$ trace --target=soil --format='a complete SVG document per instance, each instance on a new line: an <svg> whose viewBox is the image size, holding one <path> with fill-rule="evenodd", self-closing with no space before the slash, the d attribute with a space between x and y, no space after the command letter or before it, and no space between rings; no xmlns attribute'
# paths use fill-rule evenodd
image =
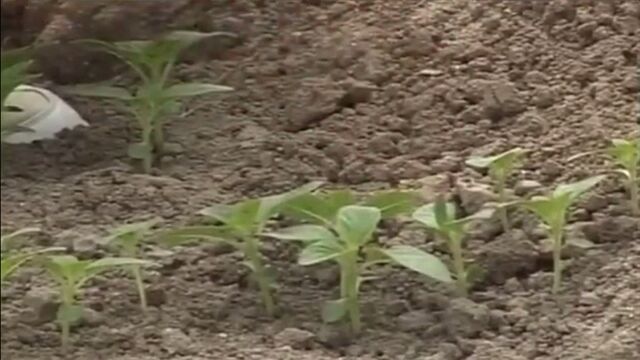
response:
<svg viewBox="0 0 640 360"><path fill-rule="evenodd" d="M1 191L3 229L40 225L46 233L37 239L41 244L71 243L86 256L102 255L107 250L73 238L100 233L121 223L157 215L169 226L193 221L192 213L212 203L280 192L314 179L364 190L401 186L425 186L439 174L487 182L462 164L468 155L496 153L518 145L532 151L518 179L534 180L545 186L602 172L610 165L592 156L569 162L569 156L604 147L610 138L627 137L638 130L638 54L640 50L640 5L634 0L469 1L455 0L288 1L246 1L220 8L219 16L247 30L247 41L213 60L183 64L178 71L181 79L208 80L237 88L233 94L189 102L190 112L167 127L171 153L153 175L142 175L127 162L126 147L137 135L127 116L108 104L76 98L68 99L92 125L62 134L58 140L3 148L5 167ZM518 214L517 230L501 235L482 228L468 240L470 251L481 264L491 266L488 278L477 286L469 300L456 298L447 288L394 269L379 269L380 280L363 287L365 333L353 340L338 327L321 324L319 306L334 295L336 272L332 267L302 268L294 264L296 249L266 240L264 253L278 274L279 315L274 320L263 316L257 295L236 253L211 245L165 250L149 245L147 256L162 265L148 274L150 300L154 306L147 318L139 313L133 284L116 277L100 277L87 289L83 300L93 315L74 331L71 358L121 360L182 359L290 359L549 360L556 359L623 360L640 358L640 220L629 215L619 183L613 179L576 209L572 228L598 245L590 250L573 249L561 297L550 296L549 258L541 249L541 235L527 215ZM45 311L48 292L37 272L25 270L2 290L2 359L61 359L58 331ZM424 234L407 228L389 240L434 248Z"/></svg>

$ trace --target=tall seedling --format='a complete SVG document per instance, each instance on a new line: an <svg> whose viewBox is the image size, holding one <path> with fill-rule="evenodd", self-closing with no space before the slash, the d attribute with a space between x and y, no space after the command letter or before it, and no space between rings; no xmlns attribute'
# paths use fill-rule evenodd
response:
<svg viewBox="0 0 640 360"><path fill-rule="evenodd" d="M205 33L189 31L174 31L154 40L145 41L141 40L111 43L94 40L85 40L84 43L95 45L125 62L139 77L141 81L135 90L131 92L125 88L105 85L84 85L67 88L69 92L84 96L104 98L122 102L136 119L141 130L141 142L130 145L128 153L131 157L141 161L145 172L150 172L154 160L162 155L164 146L164 125L179 109L179 100L194 96L233 91L230 87L205 83L172 83L171 75L181 53L202 40L213 37L236 37L232 34L219 32Z"/></svg>
<svg viewBox="0 0 640 360"><path fill-rule="evenodd" d="M262 301L269 316L274 315L275 305L271 291L272 281L264 264L260 250L260 237L268 221L280 212L287 202L316 189L320 186L320 182L313 182L294 190L286 193L254 199L248 199L232 205L216 204L199 212L213 221L214 225L192 226L166 232L160 235L160 241L169 245L178 245L195 241L223 242L231 245L243 253L246 265L250 268L259 287Z"/></svg>
<svg viewBox="0 0 640 360"><path fill-rule="evenodd" d="M412 246L401 245L385 248L375 243L373 235L382 217L382 210L374 206L348 205L339 208L334 216L323 221L324 225L310 224L295 226L267 234L269 236L284 240L295 240L303 242L305 246L299 256L299 264L305 266L330 261L336 262L340 268L340 298L326 303L322 311L323 319L328 322L336 322L348 316L353 333L358 334L362 329L359 301L360 286L363 282L372 278L364 276L367 269L374 265L393 263L402 266L437 280L445 282L451 281L450 275L445 265L436 257ZM308 215L322 209L313 207L309 202ZM304 210L301 203L298 203L298 211Z"/></svg>
<svg viewBox="0 0 640 360"><path fill-rule="evenodd" d="M554 271L552 292L556 294L559 292L561 285L563 265L562 258L562 250L566 243L564 239L564 234L570 207L579 197L594 187L606 177L604 176L595 176L584 180L568 184L564 184L558 185L554 191L549 195L545 196L538 196L526 201L521 202L522 206L536 214L540 219L547 226L552 243L553 251L553 273Z"/></svg>
<svg viewBox="0 0 640 360"><path fill-rule="evenodd" d="M81 319L83 310L81 305L78 304L76 299L83 286L90 280L96 276L104 272L115 268L137 266L146 266L151 264L144 260L124 258L105 258L98 260L79 260L75 257L70 255L50 255L42 262L45 268L53 279L58 283L60 295L61 304L58 310L57 318L61 327L62 335L62 345L64 350L68 349L71 325Z"/></svg>
<svg viewBox="0 0 640 360"><path fill-rule="evenodd" d="M490 218L494 210L482 210L477 213L467 217L459 219L457 217L455 204L445 202L441 197L434 203L419 207L413 214L413 219L429 229L435 232L438 237L446 242L450 253L452 257L457 287L461 295L467 296L470 285L472 272L467 268L463 247L463 242L466 231L467 225L476 220L481 220Z"/></svg>
<svg viewBox="0 0 640 360"><path fill-rule="evenodd" d="M494 183L495 190L498 196L498 199L501 204L505 204L508 202L507 193L507 180L515 168L519 166L526 151L520 148L516 148L497 155L489 157L474 157L467 160L466 164L472 167L482 169L488 169L489 175ZM504 231L508 231L511 227L508 215L508 210L506 206L501 206L497 209Z"/></svg>
<svg viewBox="0 0 640 360"><path fill-rule="evenodd" d="M153 219L151 220L123 225L111 231L107 241L114 244L119 248L120 256L127 258L140 258L140 247L142 242L151 234L153 227L157 225L160 221L159 219ZM148 311L147 301L143 275L143 267L137 263L129 267L135 282L139 296L141 309L146 314Z"/></svg>

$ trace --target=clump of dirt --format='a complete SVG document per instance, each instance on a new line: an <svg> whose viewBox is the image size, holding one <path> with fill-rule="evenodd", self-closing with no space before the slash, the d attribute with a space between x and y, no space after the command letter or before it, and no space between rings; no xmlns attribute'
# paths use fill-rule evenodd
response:
<svg viewBox="0 0 640 360"><path fill-rule="evenodd" d="M62 135L60 140L3 148L6 169L1 192L3 227L41 226L53 241L62 230L103 232L106 227L152 214L162 216L168 225L190 221L194 212L211 203L279 192L316 178L361 189L387 188L408 182L426 187L432 174L485 181L463 166L468 155L487 155L519 146L532 150L518 179L535 180L542 187L595 174L610 165L592 158L569 162L570 155L603 147L611 137L628 137L638 129L638 54L640 50L640 6L634 1L412 1L238 1L211 8L217 18L239 26L249 35L243 44L209 60L180 66L179 78L207 80L235 87L237 92L223 97L198 99L189 105L194 114L170 123L168 135L172 151L156 174L140 175L128 166L125 147L136 135L126 116L107 104L69 99L93 126ZM318 313L322 301L333 297L336 273L334 268L301 268L294 265L295 249L268 242L264 252L278 272L280 315L276 320L262 317L256 295L236 255L208 245L168 251L151 247L147 255L163 266L149 278L155 307L148 319L138 314L133 286L112 276L98 279L83 296L93 316L74 332L74 358L155 359L452 359L638 359L639 352L640 220L630 217L619 185L614 180L576 210L570 236L583 236L599 245L589 250L571 249L563 296L550 296L549 261L541 246L545 236L535 221L517 213L518 232L503 234L491 228L477 230L469 240L470 251L479 262L492 268L468 301L455 298L449 290L403 272L381 268L378 281L364 287L366 333L359 339L348 339L339 327L321 325ZM33 310L54 310L38 275L27 270L2 292L2 354L11 359L52 359L59 357L57 328L51 323L33 324ZM395 240L435 248L423 233L403 229Z"/></svg>

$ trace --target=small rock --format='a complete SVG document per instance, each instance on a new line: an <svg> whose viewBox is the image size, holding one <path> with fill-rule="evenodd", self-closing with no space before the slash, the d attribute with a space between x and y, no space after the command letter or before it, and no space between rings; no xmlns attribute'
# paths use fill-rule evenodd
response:
<svg viewBox="0 0 640 360"><path fill-rule="evenodd" d="M542 109L551 107L557 100L557 95L553 89L549 87L539 87L534 91L533 96L533 102L537 107Z"/></svg>
<svg viewBox="0 0 640 360"><path fill-rule="evenodd" d="M520 282L517 278L514 277L509 279L505 282L504 287L507 292L512 294L523 290L522 286Z"/></svg>
<svg viewBox="0 0 640 360"><path fill-rule="evenodd" d="M527 107L526 105L514 84L509 82L496 82L490 85L484 94L482 103L486 116L494 121L497 121L507 117L515 116L525 111Z"/></svg>
<svg viewBox="0 0 640 360"><path fill-rule="evenodd" d="M524 232L520 230L514 230L508 233L503 234L494 240L479 247L476 252L476 261L487 271L486 278L491 282L497 284L503 284L507 279L520 276L534 272L537 268L539 254L536 246L529 240Z"/></svg>
<svg viewBox="0 0 640 360"><path fill-rule="evenodd" d="M397 319L397 325L399 329L404 332L412 332L425 330L434 323L434 318L432 314L425 311L416 310L414 311L407 312L401 315Z"/></svg>
<svg viewBox="0 0 640 360"><path fill-rule="evenodd" d="M585 306L598 306L602 304L602 300L596 293L592 292L581 292L579 300L579 304Z"/></svg>
<svg viewBox="0 0 640 360"><path fill-rule="evenodd" d="M462 359L464 355L460 348L455 344L447 342L443 342L438 345L439 351L444 357L444 359L449 360L457 360Z"/></svg>
<svg viewBox="0 0 640 360"><path fill-rule="evenodd" d="M487 306L482 304L478 304L466 298L459 298L451 301L449 308L445 311L444 320L445 325L450 335L454 337L473 337L477 336L483 331L489 328L490 324L490 312Z"/></svg>
<svg viewBox="0 0 640 360"><path fill-rule="evenodd" d="M167 142L169 143L165 143L163 149L163 153L166 155L174 156L183 154L185 152L185 148L182 144L174 142Z"/></svg>
<svg viewBox="0 0 640 360"><path fill-rule="evenodd" d="M192 355L196 352L196 348L193 343L191 338L186 334L182 330L174 328L167 328L162 331L161 335L162 339L161 347L170 354L175 355Z"/></svg>
<svg viewBox="0 0 640 360"><path fill-rule="evenodd" d="M350 334L343 328L338 326L324 325L317 334L317 340L321 343L330 348L334 349L344 347L349 345L352 341Z"/></svg>
<svg viewBox="0 0 640 360"><path fill-rule="evenodd" d="M340 278L340 271L338 267L334 266L330 266L328 267L324 267L320 268L315 271L315 277L320 285L324 288L333 288L339 284Z"/></svg>
<svg viewBox="0 0 640 360"><path fill-rule="evenodd" d="M377 90L377 86L368 82L355 80L351 80L346 82L344 86L346 91L343 96L339 101L340 106L349 107L354 107L356 104L368 102L372 99L373 93Z"/></svg>
<svg viewBox="0 0 640 360"><path fill-rule="evenodd" d="M533 193L543 188L542 184L536 181L532 180L520 180L515 184L514 189L515 195L520 196L528 195Z"/></svg>
<svg viewBox="0 0 640 360"><path fill-rule="evenodd" d="M597 194L593 194L595 195L588 196L586 200L582 202L582 207L590 212L596 212L605 209L609 206L609 202L607 197Z"/></svg>
<svg viewBox="0 0 640 360"><path fill-rule="evenodd" d="M82 310L82 316L80 320L80 324L91 327L95 327L105 323L105 316L101 313L95 310L90 308L84 307Z"/></svg>
<svg viewBox="0 0 640 360"><path fill-rule="evenodd" d="M159 307L163 305L167 302L167 295L163 288L157 287L149 287L145 289L148 306Z"/></svg>
<svg viewBox="0 0 640 360"><path fill-rule="evenodd" d="M456 185L459 196L465 211L470 214L474 214L483 208L485 204L496 201L497 198L493 190L490 186L473 182L469 183L460 181Z"/></svg>
<svg viewBox="0 0 640 360"><path fill-rule="evenodd" d="M25 295L23 300L25 305L27 308L25 315L24 321L29 324L38 325L54 321L57 317L57 312L60 305L59 298L59 294L55 291L46 287L37 287L29 290Z"/></svg>
<svg viewBox="0 0 640 360"><path fill-rule="evenodd" d="M283 347L287 346L296 349L308 349L311 347L312 343L315 338L315 334L306 330L295 328L286 328L274 336L274 341L275 345L279 347Z"/></svg>

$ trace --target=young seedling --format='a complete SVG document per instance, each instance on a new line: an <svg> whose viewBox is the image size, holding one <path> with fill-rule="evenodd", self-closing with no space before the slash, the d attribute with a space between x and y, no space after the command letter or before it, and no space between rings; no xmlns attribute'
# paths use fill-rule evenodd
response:
<svg viewBox="0 0 640 360"><path fill-rule="evenodd" d="M0 284L4 284L6 279L22 266L38 256L57 251L64 251L64 248L48 248L40 250L30 251L26 252L22 251L11 251L11 242L16 239L23 236L40 232L40 229L36 228L24 228L14 232L1 236L1 261Z"/></svg>
<svg viewBox="0 0 640 360"><path fill-rule="evenodd" d="M259 287L262 300L267 314L272 317L275 312L275 305L271 291L272 281L264 264L260 250L260 237L268 221L279 213L286 203L296 198L316 189L320 186L320 182L313 182L294 190L286 193L254 199L245 200L232 205L217 204L203 210L199 213L214 221L214 225L192 226L164 232L158 240L168 245L177 245L200 240L206 241L227 243L243 253L246 265L250 268Z"/></svg>
<svg viewBox="0 0 640 360"><path fill-rule="evenodd" d="M566 243L564 240L564 234L570 207L579 197L594 187L606 177L604 176L595 176L584 180L568 184L564 184L558 185L550 195L544 196L538 196L526 201L520 202L523 207L536 214L543 223L548 227L550 237L552 242L553 260L553 283L552 290L553 294L558 294L561 285L563 265L561 256L563 247Z"/></svg>
<svg viewBox="0 0 640 360"><path fill-rule="evenodd" d="M304 266L317 264L327 261L334 261L340 266L340 299L326 303L322 311L323 319L328 322L336 322L348 316L354 334L359 333L362 328L359 301L360 284L372 278L364 276L367 269L374 265L391 263L396 264L443 282L450 282L451 278L448 269L438 258L415 247L402 245L384 248L373 242L373 235L382 217L382 210L372 206L348 205L339 208L334 219L323 225L309 224L290 227L267 235L278 239L302 241L305 246L299 256L299 264ZM307 209L309 214L323 209L311 207ZM301 212L305 208L297 207Z"/></svg>
<svg viewBox="0 0 640 360"><path fill-rule="evenodd" d="M488 219L492 216L494 210L488 209L482 210L477 213L464 218L458 219L457 217L455 204L445 202L440 196L435 203L425 205L417 209L413 214L413 219L434 232L441 239L445 241L451 254L457 287L461 295L467 296L471 280L471 273L465 264L466 262L463 252L463 242L467 227L472 221Z"/></svg>
<svg viewBox="0 0 640 360"><path fill-rule="evenodd" d="M70 255L49 255L43 262L44 267L59 286L61 304L58 310L57 319L61 327L62 335L62 345L64 350L68 349L71 325L82 318L82 306L78 304L77 299L78 294L86 283L97 275L109 270L123 267L140 266L147 266L151 264L148 261L136 259L124 258L105 258L98 260L79 260L75 257Z"/></svg>
<svg viewBox="0 0 640 360"><path fill-rule="evenodd" d="M609 154L621 168L615 171L626 178L626 187L629 194L631 212L636 216L640 216L640 197L639 193L640 181L639 175L640 161L640 138L632 140L616 139L612 140L612 145L608 150Z"/></svg>
<svg viewBox="0 0 640 360"><path fill-rule="evenodd" d="M498 196L498 201L502 204L508 203L507 192L507 180L515 168L520 165L522 158L527 151L520 148L516 148L497 155L488 157L474 157L467 160L466 164L474 168L483 169L488 169L488 173L494 183L495 190ZM501 206L497 209L504 231L509 231L511 227L506 206Z"/></svg>
<svg viewBox="0 0 640 360"><path fill-rule="evenodd" d="M141 161L145 172L150 172L154 160L162 156L164 145L164 125L180 108L179 100L194 96L233 91L230 87L205 83L171 83L172 72L182 52L204 39L215 37L235 37L235 35L221 32L207 33L188 31L174 31L154 40L145 41L141 40L111 43L94 40L84 40L83 42L96 46L122 60L138 75L141 81L133 92L121 87L106 85L82 85L68 88L68 92L83 96L103 98L123 103L128 111L135 117L141 130L141 142L130 145L128 153L130 157Z"/></svg>
<svg viewBox="0 0 640 360"><path fill-rule="evenodd" d="M146 221L123 225L111 231L107 241L114 244L118 247L121 257L128 258L140 258L140 248L142 241L150 235L153 229L161 220L157 218ZM144 285L143 268L141 265L131 265L129 268L134 279L139 296L141 309L145 315L148 311L146 293Z"/></svg>

